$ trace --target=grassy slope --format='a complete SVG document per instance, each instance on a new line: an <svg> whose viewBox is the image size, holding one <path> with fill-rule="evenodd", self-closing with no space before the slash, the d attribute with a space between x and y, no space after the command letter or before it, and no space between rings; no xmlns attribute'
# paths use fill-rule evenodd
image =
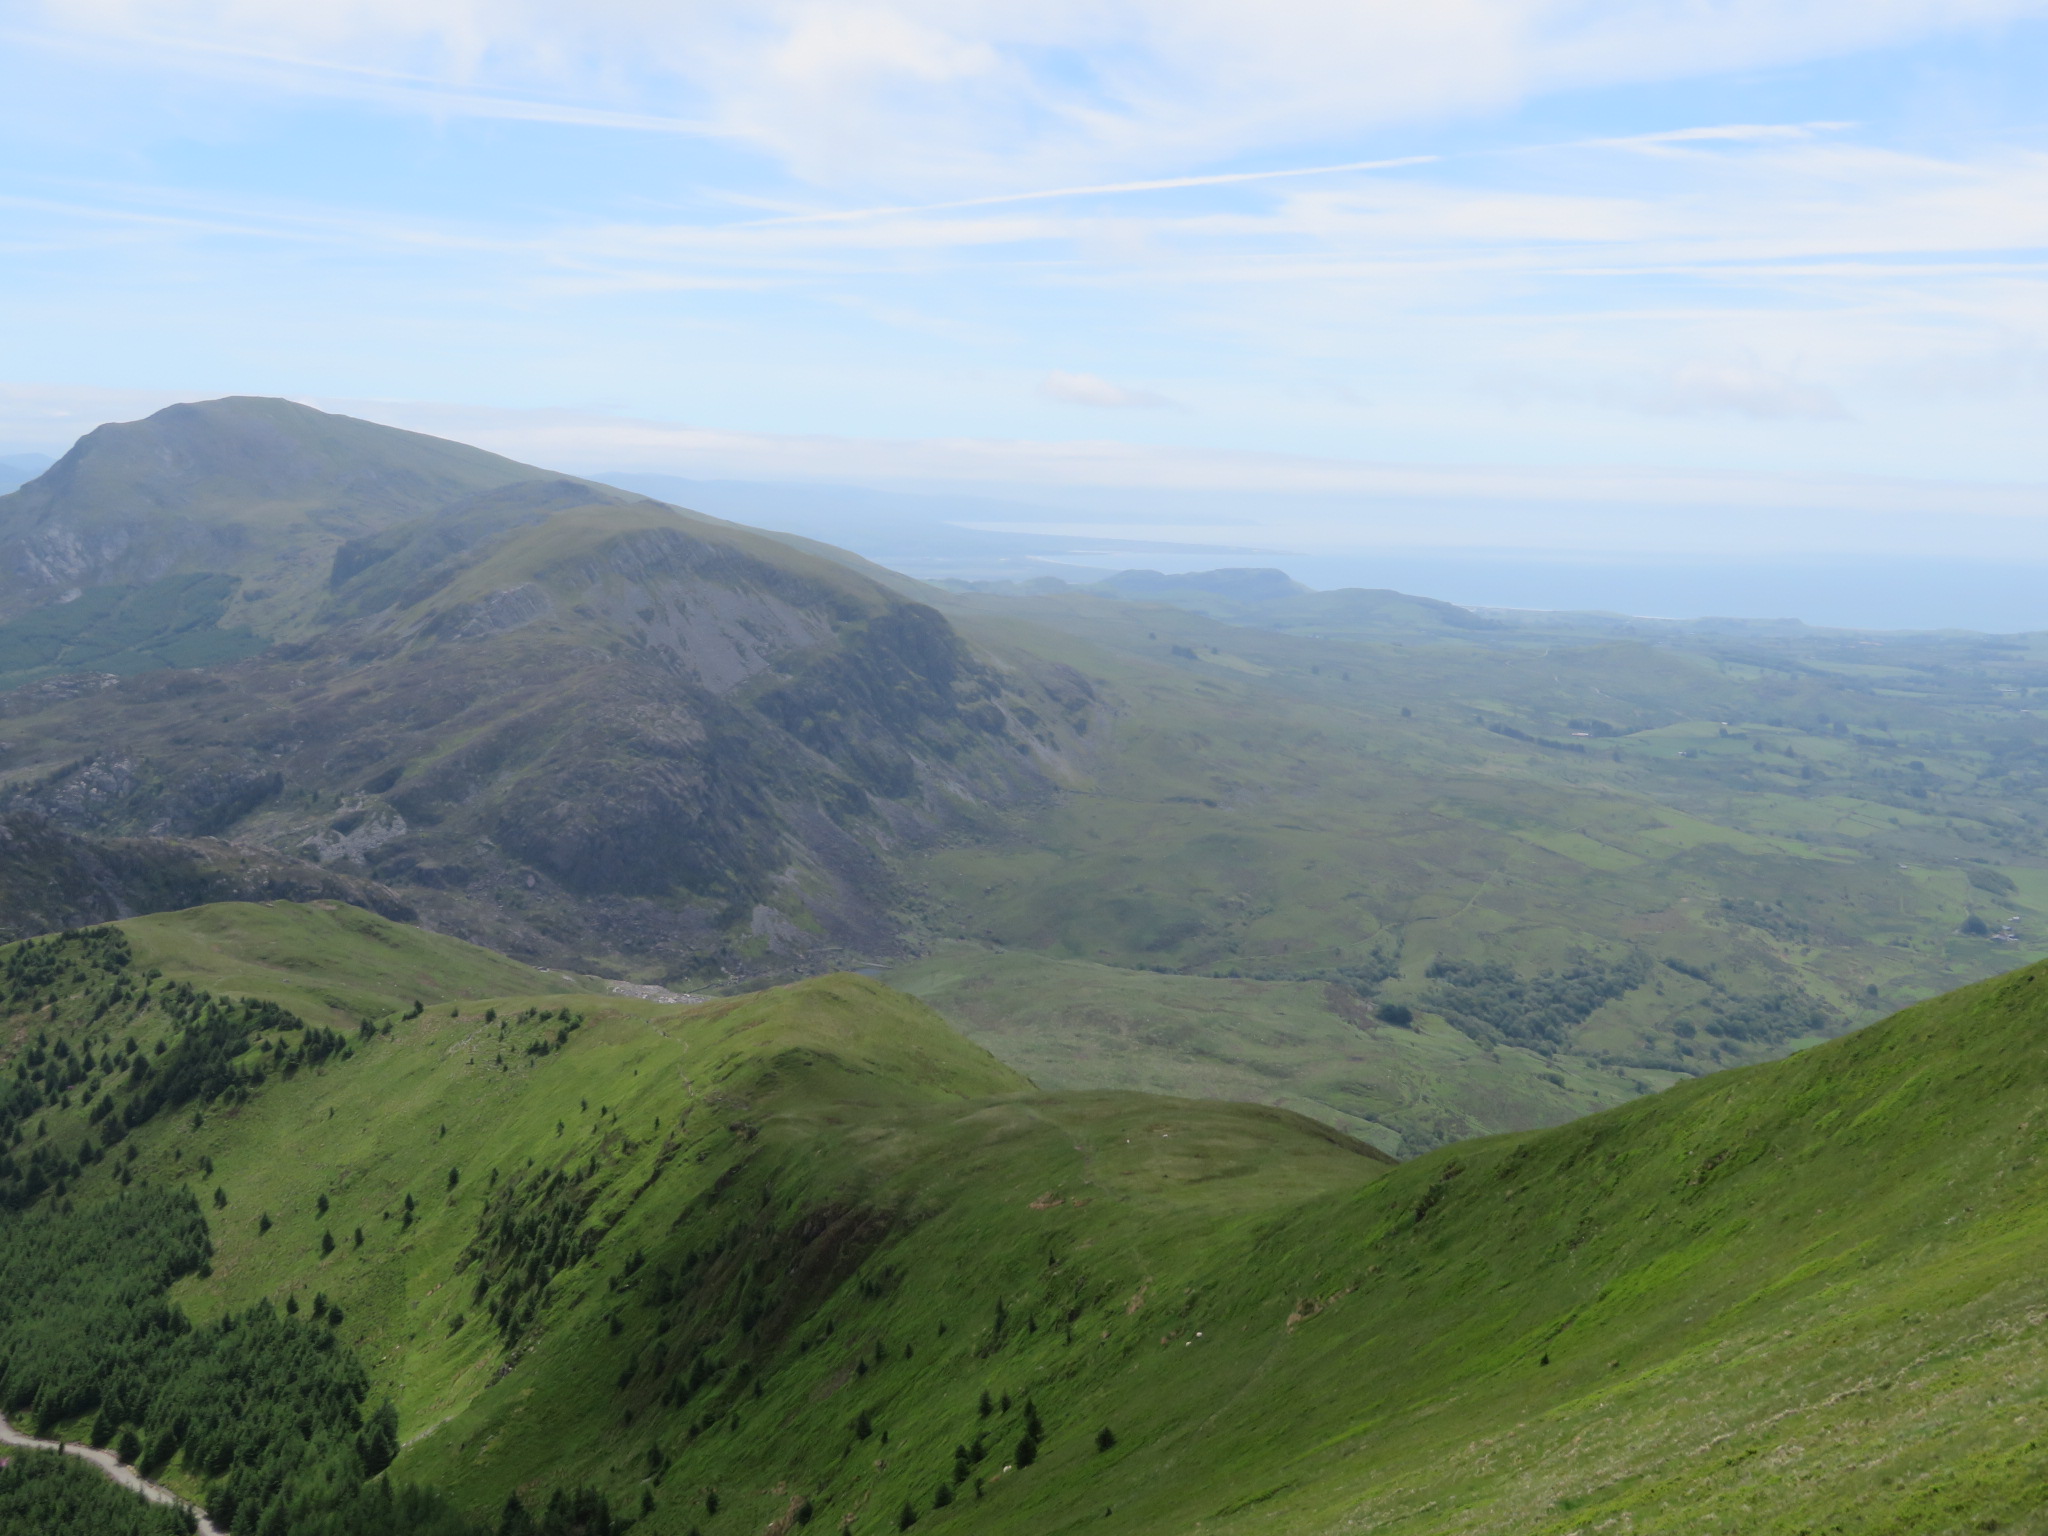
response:
<svg viewBox="0 0 2048 1536"><path fill-rule="evenodd" d="M194 1311L320 1288L345 1307L345 1331L405 1408L405 1468L490 1509L506 1490L594 1476L630 1509L651 1494L650 1534L757 1530L811 1495L823 1521L884 1530L907 1498L932 1530L1307 1531L1888 1531L2039 1530L2048 1423L2037 1299L2048 1111L2048 969L1975 985L1784 1062L1726 1072L1554 1130L1466 1143L1392 1170L1341 1140L1273 1110L1112 1094L1038 1094L911 1001L861 979L836 976L693 1010L569 997L590 1019L561 1052L532 1061L470 1005L434 1008L342 1061L264 1089L244 1110L141 1133L144 1176L177 1178L204 1151L229 1195L214 1276L187 1286ZM523 1173L527 1157L583 1182L595 1252L555 1275L552 1299L510 1369L459 1265L491 1180ZM950 1511L930 1507L960 1445L983 1432L991 1451ZM1003 1473L1029 1394L1048 1430L1037 1466ZM683 1408L662 1408L660 1391L702 1351L723 1366ZM984 1421L974 1403L984 1387L1014 1402Z"/></svg>
<svg viewBox="0 0 2048 1536"><path fill-rule="evenodd" d="M2013 745L2039 732L2007 688L1957 673L1944 692L1895 695L1817 668L1768 675L1705 656L1626 643L1531 654L1452 646L1343 646L1232 628L1174 609L1073 599L1010 605L1014 620L971 609L959 621L990 644L1031 646L1094 677L1113 706L1092 734L1092 775L1047 815L1001 839L935 851L918 866L933 895L933 933L975 940L891 975L993 1048L1034 1067L1093 1047L1091 1011L1111 1021L1123 1081L1258 1099L1315 1100L1326 1112L1374 1119L1381 1142L1413 1151L1471 1131L1551 1123L1682 1075L1769 1057L1808 1038L1796 1030L1749 1042L1705 1037L1714 1004L1782 994L1824 1008L1834 1030L2041 954L2048 925L2047 847L2016 781ZM1668 969L1591 1015L1541 1070L1474 1049L1411 1077L1415 1090L1338 1065L1357 1032L1338 1007L1295 1033L1303 1048L1186 1036L1187 983L1160 970L1289 983L1398 947L1401 971L1373 996L1430 1009L1434 958L1501 962L1526 975L1641 952L1708 972L1707 982ZM1256 1005L1210 988L1215 1012L1299 1016L1312 1002L1281 987ZM1098 966L1076 1007L1024 975L1073 981L1065 960ZM1955 931L1974 912L1995 927L2019 915L2017 944ZM1573 740L1568 722L1596 713L1625 735ZM1589 749L1568 753L1497 734L1490 723Z"/></svg>
<svg viewBox="0 0 2048 1536"><path fill-rule="evenodd" d="M195 1312L318 1287L346 1308L349 1337L398 1396L411 1449L405 1469L491 1509L511 1483L542 1493L553 1482L592 1474L632 1508L650 1443L685 1461L654 1528L683 1530L703 1517L691 1488L721 1487L734 1530L785 1512L768 1489L790 1477L815 1498L893 1513L904 1497L924 1499L976 1425L960 1371L973 1366L996 1294L1082 1283L1078 1268L1047 1277L1046 1248L1110 1247L1086 1266L1091 1303L1121 1302L1157 1268L1185 1269L1207 1241L1276 1201L1368 1177L1385 1167L1296 1123L1249 1109L1107 1095L1043 1097L899 994L843 976L690 1012L624 1001L595 1008L567 1051L534 1067L501 1071L478 1013L435 1010L345 1068L274 1090L260 1107L181 1141L209 1152L232 1201L213 1278L192 1287ZM458 1269L492 1176L524 1171L526 1159L578 1168L598 1160L589 1224L612 1229L597 1260L559 1277L545 1332L529 1358L498 1383L504 1350ZM708 1282L681 1309L670 1370L621 1392L622 1363L665 1342L644 1295L610 1293L639 1251L657 1268L733 1229L781 1315L779 1339L751 1352L730 1317L743 1298ZM705 1346L735 1362L755 1353L767 1397L729 1375L685 1409L662 1412L649 1399ZM919 1455L892 1475L857 1458L849 1423L864 1408ZM844 1280L865 1259L869 1276L913 1269L922 1317L912 1325ZM1024 1387L1064 1352L1047 1314L1042 1344L992 1368L992 1385ZM1094 1207L1031 1211L1047 1190L1094 1195ZM884 1335L891 1361L856 1379L853 1360ZM687 1426L707 1411L720 1423L688 1458ZM831 1321L844 1333L828 1350L795 1348ZM420 1220L402 1228L405 1193L421 1198ZM323 1261L316 1244L327 1229L341 1246ZM324 1222L310 1204L324 1190L335 1204ZM258 1235L259 1210L279 1224Z"/></svg>
<svg viewBox="0 0 2048 1536"><path fill-rule="evenodd" d="M273 903L222 903L130 919L120 924L134 946L137 966L162 968L168 975L216 993L267 998L296 1012L309 1023L348 1030L365 1018L381 1017L416 1000L429 1003L513 991L588 991L586 978L544 972L475 946L335 901Z"/></svg>
<svg viewBox="0 0 2048 1536"><path fill-rule="evenodd" d="M1724 1075L1550 1133L1457 1147L1414 1166L1357 1202L1347 1246L1360 1291L1311 1327L1328 1327L1299 1381L1301 1402L1330 1391L1352 1398L1337 1419L1302 1413L1271 1428L1299 1454L1292 1477L1340 1476L1303 1505L1362 1529L1569 1529L1619 1520L1636 1530L1933 1530L2041 1527L2043 1378L2035 1259L2042 1237L2044 1109L2048 1109L2048 974L2039 967L1910 1009L1870 1030L1777 1064ZM1331 1252L1321 1219L1274 1243L1297 1263ZM1361 1368L1399 1360L1403 1381L1357 1392ZM1369 1489L1339 1471L1361 1458L1381 1471ZM1455 1404L1461 1421L1450 1436L1429 1421ZM1420 1224L1407 1202L1445 1191Z"/></svg>
<svg viewBox="0 0 2048 1536"><path fill-rule="evenodd" d="M1683 1074L1640 1067L1621 1073L1508 1045L1487 1047L1438 1019L1424 1018L1409 1029L1382 1024L1354 999L1323 983L1165 975L1038 953L953 944L888 975L890 981L937 1007L957 1028L1049 1089L1111 1088L1261 1102L1307 1114L1398 1154L1500 1129L1556 1123L1679 1079Z"/></svg>

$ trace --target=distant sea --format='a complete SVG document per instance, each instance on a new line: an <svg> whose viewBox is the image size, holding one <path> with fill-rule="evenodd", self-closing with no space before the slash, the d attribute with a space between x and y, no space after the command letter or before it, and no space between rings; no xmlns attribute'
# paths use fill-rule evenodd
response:
<svg viewBox="0 0 2048 1536"><path fill-rule="evenodd" d="M1275 500L1271 544L1254 543L1264 510L1247 511L1229 496L1108 494L1062 498L1040 491L1040 503L962 495L923 495L858 486L695 480L660 474L606 472L593 477L733 520L821 539L918 578L1021 579L1036 574L1088 581L1087 570L1151 569L1175 573L1230 567L1278 568L1312 588L1387 588L1472 606L1601 611L1669 618L1797 619L1817 626L1882 629L1970 629L2006 633L2048 630L2048 518L1782 515L1751 509L1662 521L1640 508L1557 514L1552 548L1513 548L1534 515L1527 508L1359 508L1342 498ZM1463 544L1426 544L1396 535L1374 550L1374 526L1407 531L1433 523L1462 530ZM1643 531L1703 539L1714 552L1691 555L1644 551ZM1940 534L1953 556L1908 553L1928 546ZM1333 532L1326 541L1301 536L1319 523ZM1238 531L1228 543L1211 532L1226 522ZM1811 554L1817 548L1869 551L1863 554Z"/></svg>

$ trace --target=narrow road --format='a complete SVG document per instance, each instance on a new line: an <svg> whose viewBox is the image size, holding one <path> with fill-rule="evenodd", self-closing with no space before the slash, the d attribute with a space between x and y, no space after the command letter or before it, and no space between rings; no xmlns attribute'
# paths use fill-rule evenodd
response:
<svg viewBox="0 0 2048 1536"><path fill-rule="evenodd" d="M4 1416L0 1416L0 1444L40 1450L57 1450L86 1460L115 1482L153 1502L182 1508L196 1517L198 1536L227 1536L226 1532L212 1523L205 1511L162 1486L146 1479L133 1468L121 1462L109 1451L80 1444L39 1439L16 1429Z"/></svg>

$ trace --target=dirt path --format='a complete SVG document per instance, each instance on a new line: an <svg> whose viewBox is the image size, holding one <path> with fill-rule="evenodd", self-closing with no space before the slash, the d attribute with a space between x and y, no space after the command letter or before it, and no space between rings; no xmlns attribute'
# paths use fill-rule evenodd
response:
<svg viewBox="0 0 2048 1536"><path fill-rule="evenodd" d="M57 1450L87 1460L113 1481L155 1503L172 1505L186 1510L196 1518L198 1536L228 1536L211 1522L204 1511L162 1486L143 1478L139 1472L118 1460L111 1452L80 1444L39 1439L16 1429L4 1416L0 1416L0 1444L40 1450Z"/></svg>
<svg viewBox="0 0 2048 1536"><path fill-rule="evenodd" d="M709 996L690 993L675 993L657 986L636 984L615 981L608 984L611 994L663 1004L698 1005L712 1000Z"/></svg>

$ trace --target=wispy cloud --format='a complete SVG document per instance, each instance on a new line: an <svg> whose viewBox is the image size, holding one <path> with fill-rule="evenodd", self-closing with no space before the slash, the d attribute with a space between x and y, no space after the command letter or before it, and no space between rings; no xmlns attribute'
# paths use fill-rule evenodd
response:
<svg viewBox="0 0 2048 1536"><path fill-rule="evenodd" d="M1133 178L1386 125L1500 107L1548 91L1765 67L2044 13L2044 0L1730 0L1706 7L1645 0L1465 0L1423 7L1397 0L1270 0L1260 5L1188 5L1182 0L707 0L684 8L645 0L589 0L572 8L530 0L345 0L287 7L261 0L42 0L43 35L81 45L149 51L158 68L261 71L282 90L373 92L392 107L656 132L716 133L754 144L815 185L884 187L1082 185Z"/></svg>
<svg viewBox="0 0 2048 1536"><path fill-rule="evenodd" d="M1171 408L1176 404L1166 396L1150 391L1122 386L1093 374L1055 371L1046 375L1039 385L1039 391L1045 398L1064 404L1078 405L1098 409L1125 410L1133 409L1152 410Z"/></svg>
<svg viewBox="0 0 2048 1536"><path fill-rule="evenodd" d="M613 110L600 106L466 89L454 81L339 60L262 51L204 38L122 31L108 35L96 32L15 30L0 35L0 41L12 47L95 55L104 62L144 63L161 70L167 63L190 73L263 86L285 93L363 101L430 116L460 116L638 133L723 137L730 131L713 123L654 113Z"/></svg>
<svg viewBox="0 0 2048 1536"><path fill-rule="evenodd" d="M1151 192L1218 188L1292 179L1401 168L1439 163L1441 156L1419 155L1367 161L1075 186L1004 193L932 203L896 205L786 215L756 222L761 227L815 223L834 223L1018 204Z"/></svg>
<svg viewBox="0 0 2048 1536"><path fill-rule="evenodd" d="M2019 108L1993 132L1930 133L1853 54L2048 17L2048 0L1292 0L1216 5L1169 0L374 0L23 0L0 64L1 325L22 374L471 400L607 400L618 413L765 429L732 463L839 466L910 464L964 479L1073 472L1305 485L1352 458L1664 462L2048 480L2032 419L2048 334L2048 151ZM988 446L1069 431L1087 408L1172 461L1104 445ZM1517 104L1578 93L1518 118Z"/></svg>
<svg viewBox="0 0 2048 1536"><path fill-rule="evenodd" d="M1636 395L1633 402L1650 413L1675 415L1732 414L1756 420L1841 420L1848 414L1833 391L1768 368L1723 364L1695 364L1680 369Z"/></svg>

